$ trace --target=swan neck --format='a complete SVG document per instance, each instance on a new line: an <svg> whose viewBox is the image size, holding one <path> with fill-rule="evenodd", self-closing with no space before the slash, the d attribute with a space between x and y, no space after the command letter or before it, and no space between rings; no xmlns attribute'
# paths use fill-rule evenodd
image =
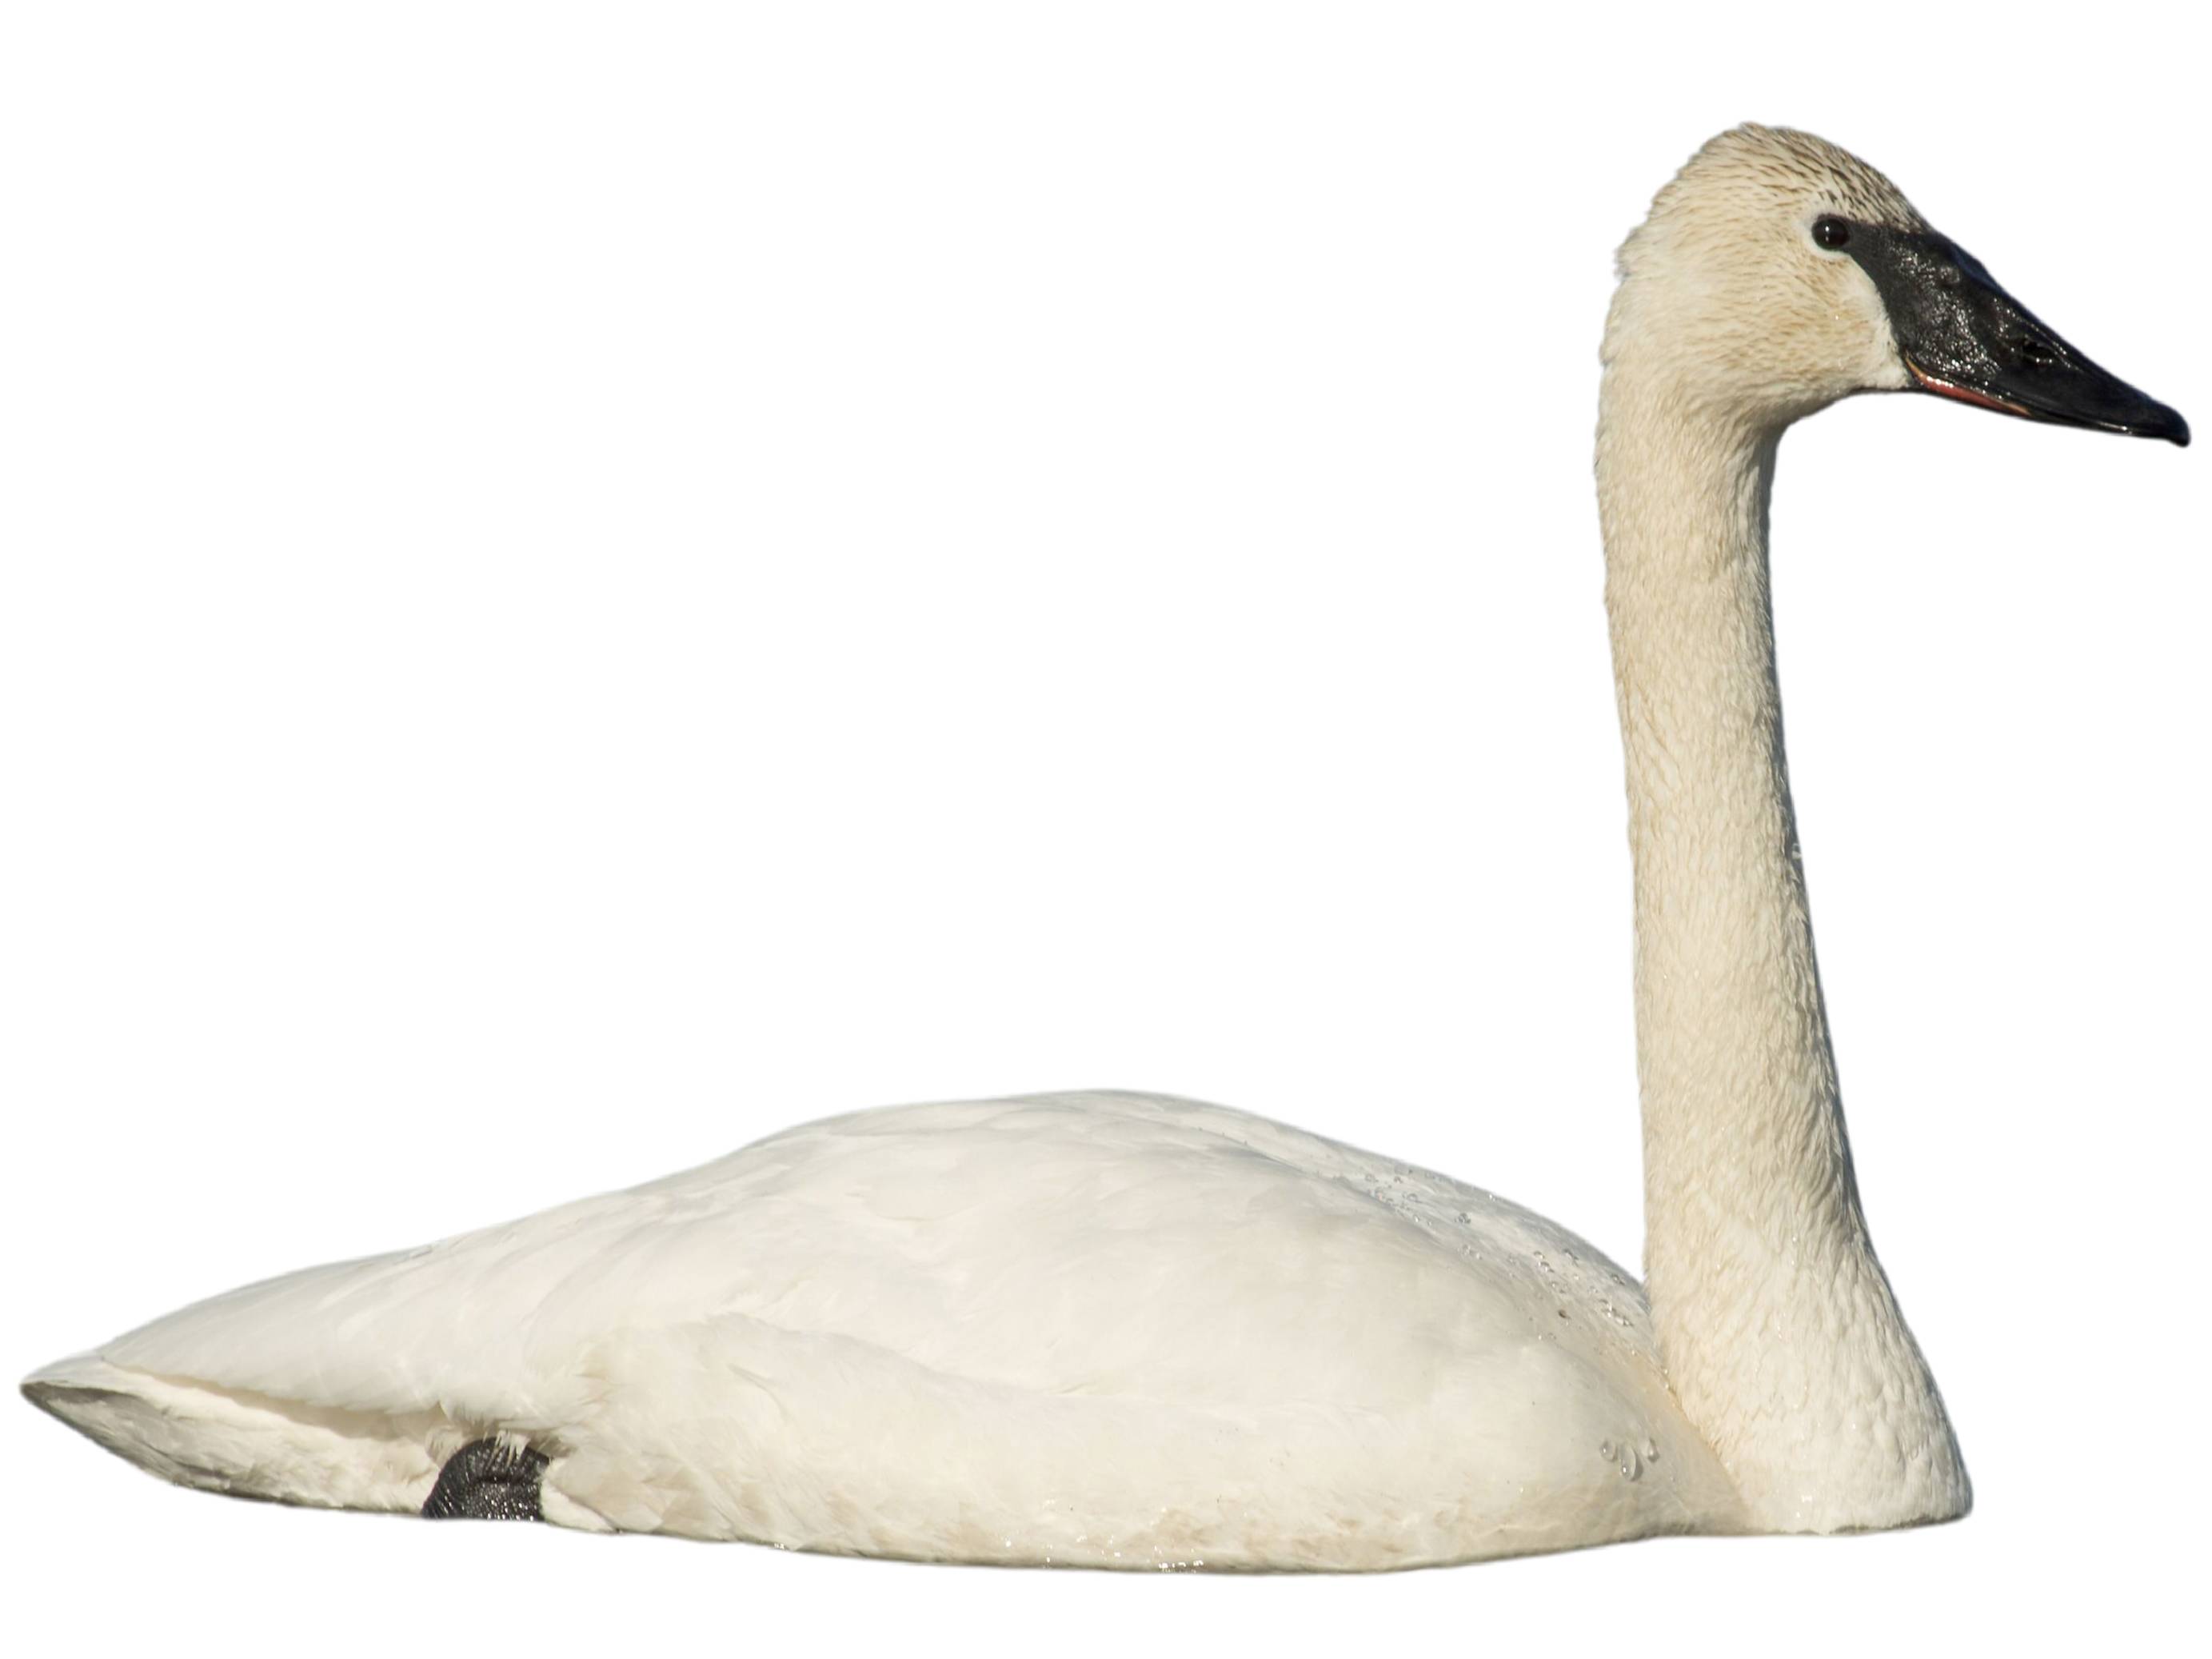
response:
<svg viewBox="0 0 2212 1659"><path fill-rule="evenodd" d="M1636 1015L1644 1147L1647 1285L1660 1347L1676 1396L1735 1479L1753 1525L1792 1530L1885 1525L1960 1512L1966 1480L1936 1389L1873 1254L1855 1182L1814 946L1784 746L1769 590L1768 517L1779 431L1701 407L1631 361L1609 363L1601 408L1597 470L1634 869Z"/></svg>

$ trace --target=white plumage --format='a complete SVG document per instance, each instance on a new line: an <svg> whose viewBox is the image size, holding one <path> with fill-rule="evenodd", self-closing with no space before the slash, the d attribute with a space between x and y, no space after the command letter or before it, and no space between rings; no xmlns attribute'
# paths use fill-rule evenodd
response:
<svg viewBox="0 0 2212 1659"><path fill-rule="evenodd" d="M185 1484L309 1504L420 1510L457 1450L526 1482L552 1522L921 1559L1142 1567L1376 1569L1559 1548L1671 1531L1842 1530L1946 1519L1965 1511L1970 1488L1941 1398L1868 1240L1843 1125L1789 800L1767 598L1766 508L1778 435L1793 420L1853 392L1920 386L2003 408L2186 441L2186 425L2042 331L1872 168L1808 135L1743 127L1712 141L1666 189L1627 246L1605 340L1597 468L1636 869L1637 991L1650 1295L1572 1234L1482 1191L1241 1113L1155 1095L1073 1093L866 1112L792 1130L697 1170L407 1253L305 1271L193 1306L27 1380L31 1398L123 1455ZM1892 326L1899 314L1955 357L1916 365ZM2010 381L1971 355L2017 353ZM2039 412L2011 396L2075 398Z"/></svg>
<svg viewBox="0 0 2212 1659"><path fill-rule="evenodd" d="M49 1406L180 1481L311 1503L417 1510L446 1455L493 1430L528 1438L552 1455L544 1484L549 1520L896 1556L1138 1566L1377 1568L1467 1559L1711 1525L1731 1504L1727 1480L1668 1396L1636 1283L1573 1235L1486 1193L1241 1113L1147 1094L1084 1093L869 1111L788 1131L703 1168L407 1253L305 1271L191 1307L31 1379ZM276 1401L316 1401L312 1429Z"/></svg>

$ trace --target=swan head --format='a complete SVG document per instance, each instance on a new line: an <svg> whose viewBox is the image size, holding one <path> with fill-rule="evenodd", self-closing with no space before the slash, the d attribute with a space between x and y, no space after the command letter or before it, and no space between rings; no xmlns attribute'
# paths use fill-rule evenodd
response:
<svg viewBox="0 0 2212 1659"><path fill-rule="evenodd" d="M1885 176L1847 152L1808 133L1744 125L1710 140L1664 188L1618 256L1621 282L1608 319L1604 354L1608 368L1649 378L1676 404L1774 430L1845 396L1869 391L1922 391L2019 416L2188 443L2182 416L2100 368L2015 301L1974 258L1930 226Z"/></svg>

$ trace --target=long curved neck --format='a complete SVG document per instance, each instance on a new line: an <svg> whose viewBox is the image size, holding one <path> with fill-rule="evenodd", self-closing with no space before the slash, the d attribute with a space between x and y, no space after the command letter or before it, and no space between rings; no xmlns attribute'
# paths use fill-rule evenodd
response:
<svg viewBox="0 0 2212 1659"><path fill-rule="evenodd" d="M1636 1002L1644 1144L1648 1293L1671 1387L1735 1480L1754 1528L1826 1531L1948 1517L1966 1509L1969 1488L1938 1395L1871 1249L1857 1197L1820 992L1784 760L1770 611L1766 532L1778 430L1739 423L1685 397L1632 352L1613 354L1601 396L1597 469L1635 872Z"/></svg>

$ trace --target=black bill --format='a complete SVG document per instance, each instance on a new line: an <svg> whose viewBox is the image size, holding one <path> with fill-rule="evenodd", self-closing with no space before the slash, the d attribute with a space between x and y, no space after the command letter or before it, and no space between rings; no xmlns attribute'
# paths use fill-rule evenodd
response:
<svg viewBox="0 0 2212 1659"><path fill-rule="evenodd" d="M2090 361L2011 298L1973 256L1935 232L1909 232L1850 222L1838 241L1824 241L1856 261L1874 283L1887 308L1906 366L1920 389L2022 417L2189 443L2188 424L2179 412L2141 392Z"/></svg>

